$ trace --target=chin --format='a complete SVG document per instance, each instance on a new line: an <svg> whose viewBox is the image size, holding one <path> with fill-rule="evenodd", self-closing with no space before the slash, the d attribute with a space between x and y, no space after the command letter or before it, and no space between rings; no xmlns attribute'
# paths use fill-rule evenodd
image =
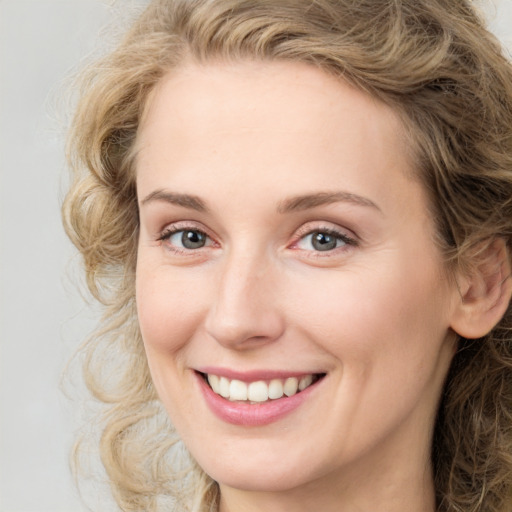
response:
<svg viewBox="0 0 512 512"><path fill-rule="evenodd" d="M285 492L300 486L306 482L308 478L303 475L298 475L292 470L270 470L267 466L254 471L253 470L244 472L229 469L225 471L221 468L214 472L216 474L210 474L211 477L222 486L226 486L232 488L252 492Z"/></svg>
<svg viewBox="0 0 512 512"><path fill-rule="evenodd" d="M320 477L316 472L314 466L296 461L294 457L278 454L268 457L273 452L266 450L260 450L260 454L266 452L266 456L254 456L249 452L243 457L239 453L233 453L231 458L209 457L207 461L200 457L196 460L207 474L222 486L253 492L284 492L304 485Z"/></svg>

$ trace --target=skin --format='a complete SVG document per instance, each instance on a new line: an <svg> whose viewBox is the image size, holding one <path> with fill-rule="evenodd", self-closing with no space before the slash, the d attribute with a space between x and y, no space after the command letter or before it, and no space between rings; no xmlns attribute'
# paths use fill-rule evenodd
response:
<svg viewBox="0 0 512 512"><path fill-rule="evenodd" d="M137 300L140 325L155 386L179 434L201 467L221 485L221 511L298 511L433 512L435 508L430 459L431 436L440 393L456 345L452 326L461 299L453 279L448 279L442 257L433 240L433 227L424 190L415 178L397 116L387 106L319 70L302 64L245 62L232 64L185 65L163 79L152 95L140 129L137 180L141 222L137 270ZM225 423L211 412L201 395L194 370L208 365L240 371L267 370L327 373L301 407L270 425L246 427ZM344 193L331 203L291 208L290 198L315 193ZM336 249L317 251L308 233L327 229L340 233ZM190 250L181 246L181 233L166 237L169 229L206 233L206 246ZM177 194L190 195L201 201L177 201Z"/></svg>

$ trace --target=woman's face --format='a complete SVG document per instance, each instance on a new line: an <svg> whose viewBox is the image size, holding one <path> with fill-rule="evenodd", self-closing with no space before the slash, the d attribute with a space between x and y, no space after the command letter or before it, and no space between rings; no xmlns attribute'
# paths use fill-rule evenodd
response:
<svg viewBox="0 0 512 512"><path fill-rule="evenodd" d="M372 485L376 493L375 478L425 478L436 407L455 344L449 325L459 294L445 274L442 257L434 242L433 225L422 186L414 179L397 116L382 103L312 67L296 63L250 63L188 65L166 77L153 94L140 131L137 180L141 224L137 270L137 300L140 325L154 384L180 435L198 462L223 487L259 491L286 490L331 481Z"/></svg>

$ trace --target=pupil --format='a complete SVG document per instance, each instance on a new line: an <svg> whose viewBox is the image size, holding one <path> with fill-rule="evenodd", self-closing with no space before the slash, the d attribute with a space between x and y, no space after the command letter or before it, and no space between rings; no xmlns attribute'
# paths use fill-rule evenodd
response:
<svg viewBox="0 0 512 512"><path fill-rule="evenodd" d="M196 231L185 231L182 236L182 243L185 248L190 249L195 249L203 247L205 244L206 238L204 234L200 232Z"/></svg>
<svg viewBox="0 0 512 512"><path fill-rule="evenodd" d="M315 233L312 238L312 244L315 249L319 251L327 251L336 248L337 242L337 238L331 235L324 233Z"/></svg>

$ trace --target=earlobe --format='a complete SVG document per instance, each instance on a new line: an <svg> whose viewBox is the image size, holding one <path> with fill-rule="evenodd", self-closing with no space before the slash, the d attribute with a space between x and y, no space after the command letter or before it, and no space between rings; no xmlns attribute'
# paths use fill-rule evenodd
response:
<svg viewBox="0 0 512 512"><path fill-rule="evenodd" d="M472 263L470 275L459 276L458 283L459 297L452 318L451 326L454 331L461 336L468 339L475 339L484 336L491 331L504 315L509 305L512 292L512 287L510 257L505 241L501 239L496 239L489 243L485 248L475 252Z"/></svg>

